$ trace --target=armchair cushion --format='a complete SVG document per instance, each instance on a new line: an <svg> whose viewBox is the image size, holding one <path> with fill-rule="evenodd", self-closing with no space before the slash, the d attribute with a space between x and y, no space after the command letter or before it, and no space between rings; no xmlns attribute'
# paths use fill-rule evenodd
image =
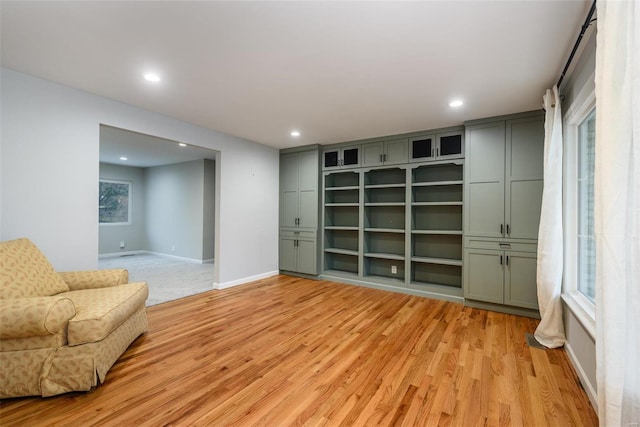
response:
<svg viewBox="0 0 640 427"><path fill-rule="evenodd" d="M133 315L139 308L143 307L148 296L148 286L143 282L138 283L131 283L113 287L90 289L66 292L62 295L72 300L76 308L76 316L69 321L67 338L69 346L73 346L101 341Z"/></svg>
<svg viewBox="0 0 640 427"><path fill-rule="evenodd" d="M45 296L49 296L68 291L69 287L55 271L42 252L29 239L24 238L10 241L0 242L0 299Z"/></svg>
<svg viewBox="0 0 640 427"><path fill-rule="evenodd" d="M52 297L40 297L0 299L0 339L25 338L58 334L66 329L69 320L73 318L76 312L73 302L68 298L54 296Z"/></svg>
<svg viewBox="0 0 640 427"><path fill-rule="evenodd" d="M114 286L128 283L128 271L125 269L112 269L110 270L96 270L88 271L62 272L58 273L68 286L71 291L86 289L91 289Z"/></svg>

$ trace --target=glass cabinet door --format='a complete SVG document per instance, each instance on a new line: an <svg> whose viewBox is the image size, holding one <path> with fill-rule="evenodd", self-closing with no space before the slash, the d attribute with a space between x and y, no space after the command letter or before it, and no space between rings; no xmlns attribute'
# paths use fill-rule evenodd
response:
<svg viewBox="0 0 640 427"><path fill-rule="evenodd" d="M350 148L348 149L344 149L343 152L343 166L357 165L358 163L358 153L359 149L357 148Z"/></svg>
<svg viewBox="0 0 640 427"><path fill-rule="evenodd" d="M324 154L324 168L338 167L338 150L333 150L335 151L325 151Z"/></svg>
<svg viewBox="0 0 640 427"><path fill-rule="evenodd" d="M414 161L424 161L429 160L434 158L435 154L435 143L433 136L427 136L423 137L411 138L411 159Z"/></svg>

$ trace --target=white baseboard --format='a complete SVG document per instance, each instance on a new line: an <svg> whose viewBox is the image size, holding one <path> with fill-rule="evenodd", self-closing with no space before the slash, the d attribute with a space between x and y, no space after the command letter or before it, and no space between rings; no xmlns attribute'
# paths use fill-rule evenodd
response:
<svg viewBox="0 0 640 427"><path fill-rule="evenodd" d="M591 384L586 374L574 352L570 344L565 342L565 348L570 360L589 399L597 415L598 412L598 402L596 389L594 384Z"/></svg>
<svg viewBox="0 0 640 427"><path fill-rule="evenodd" d="M146 251L141 250L138 250L134 251L125 251L114 253L99 254L99 259L108 258L112 258L126 256L142 254L147 253Z"/></svg>
<svg viewBox="0 0 640 427"><path fill-rule="evenodd" d="M200 264L213 264L215 259L202 260L184 257L144 250L138 250L136 251L126 251L114 253L102 254L99 255L99 259L134 255L145 254L149 254L158 256L166 258L174 259L191 263Z"/></svg>
<svg viewBox="0 0 640 427"><path fill-rule="evenodd" d="M275 271L269 272L247 277L240 279L228 282L222 283L214 283L214 289L221 290L229 288L250 282L278 275L280 271L276 270Z"/></svg>

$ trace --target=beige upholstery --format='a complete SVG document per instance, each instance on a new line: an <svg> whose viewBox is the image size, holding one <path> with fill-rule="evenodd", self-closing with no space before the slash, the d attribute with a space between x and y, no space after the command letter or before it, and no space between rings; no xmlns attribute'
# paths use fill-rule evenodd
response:
<svg viewBox="0 0 640 427"><path fill-rule="evenodd" d="M149 290L145 283L128 283L127 270L111 270L65 273L57 273L36 246L26 238L0 243L0 398L33 395L50 396L71 391L86 391L104 381L107 372L132 342L148 329L145 305Z"/></svg>

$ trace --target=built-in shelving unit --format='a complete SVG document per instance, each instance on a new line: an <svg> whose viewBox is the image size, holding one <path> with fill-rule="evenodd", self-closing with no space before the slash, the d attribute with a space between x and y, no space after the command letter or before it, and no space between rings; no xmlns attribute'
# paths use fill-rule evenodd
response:
<svg viewBox="0 0 640 427"><path fill-rule="evenodd" d="M341 171L324 174L324 181L324 270L330 272L341 273L358 274L359 270L358 265L359 250L360 212L360 171Z"/></svg>
<svg viewBox="0 0 640 427"><path fill-rule="evenodd" d="M447 295L454 297L462 297L463 245L462 217L463 207L463 159L452 160L355 169L348 171L325 171L323 177L324 241L324 275L379 286L401 288L412 292Z"/></svg>
<svg viewBox="0 0 640 427"><path fill-rule="evenodd" d="M414 287L433 286L444 286L458 289L462 288L463 243L462 239L463 183L463 161L457 160L450 163L421 165L413 168L411 172L411 233L410 284Z"/></svg>

